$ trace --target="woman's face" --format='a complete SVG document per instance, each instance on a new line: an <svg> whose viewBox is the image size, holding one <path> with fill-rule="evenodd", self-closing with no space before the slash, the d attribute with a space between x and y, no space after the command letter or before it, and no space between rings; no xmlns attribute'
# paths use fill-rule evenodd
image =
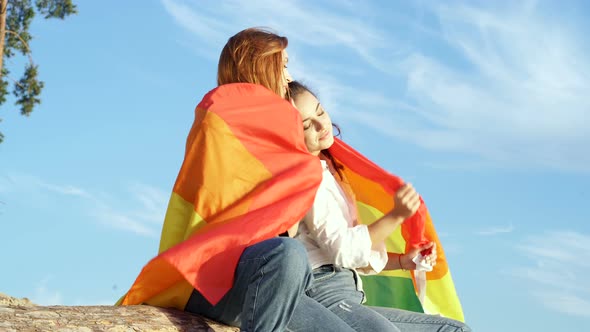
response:
<svg viewBox="0 0 590 332"><path fill-rule="evenodd" d="M286 50L283 50L282 53L283 61L282 82L282 92L281 97L285 98L287 94L288 88L288 83L292 81L292 78L288 70L288 54Z"/></svg>
<svg viewBox="0 0 590 332"><path fill-rule="evenodd" d="M294 99L294 104L300 113L303 123L305 142L310 153L317 156L323 149L328 149L334 142L332 122L328 114L323 108L317 99L310 93L306 91Z"/></svg>

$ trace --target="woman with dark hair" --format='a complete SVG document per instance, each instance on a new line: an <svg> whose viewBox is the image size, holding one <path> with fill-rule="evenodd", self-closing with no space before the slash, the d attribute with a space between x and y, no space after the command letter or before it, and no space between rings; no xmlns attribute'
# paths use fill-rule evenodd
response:
<svg viewBox="0 0 590 332"><path fill-rule="evenodd" d="M415 270L418 264L429 266L435 265L437 259L435 242L428 242L402 255L387 252L384 241L407 219L416 213L421 203L419 195L409 183L403 186L394 194L394 208L383 216L369 225L361 224L358 219L354 195L349 188L345 187L346 180L342 172L343 166L336 162L329 150L334 143L333 126L329 115L309 88L296 81L289 83L290 97L301 115L305 141L308 151L320 159L323 169L323 177L311 209L300 223L297 238L305 245L313 271L314 282L312 288L307 290L306 294L321 303L356 331L471 331L465 324L451 319L391 308L370 307L362 305L364 295L359 274L375 274L385 270ZM411 260L420 253L431 250L421 261L415 262Z"/></svg>

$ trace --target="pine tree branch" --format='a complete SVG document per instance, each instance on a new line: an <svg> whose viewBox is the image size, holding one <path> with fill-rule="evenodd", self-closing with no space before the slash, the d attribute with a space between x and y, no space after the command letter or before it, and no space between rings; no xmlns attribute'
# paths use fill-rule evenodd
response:
<svg viewBox="0 0 590 332"><path fill-rule="evenodd" d="M26 53L29 59L30 64L33 65L34 65L34 63L31 55L31 51L29 46L23 38L18 33L11 30L5 30L5 33L10 33L16 36L21 42L25 47L27 51L27 53Z"/></svg>

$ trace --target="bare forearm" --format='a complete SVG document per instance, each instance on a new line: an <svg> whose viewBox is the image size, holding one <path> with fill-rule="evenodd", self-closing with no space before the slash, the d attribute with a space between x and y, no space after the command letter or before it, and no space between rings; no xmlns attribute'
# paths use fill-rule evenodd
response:
<svg viewBox="0 0 590 332"><path fill-rule="evenodd" d="M402 269L402 265L400 265L401 261L400 257L401 259L402 254L392 253L388 252L387 254L388 256L388 260L384 270L397 270Z"/></svg>
<svg viewBox="0 0 590 332"><path fill-rule="evenodd" d="M403 224L404 218L394 216L390 213L384 216L370 225L369 224L368 228L372 243L374 247L378 246L385 241L385 239L391 235L399 225Z"/></svg>

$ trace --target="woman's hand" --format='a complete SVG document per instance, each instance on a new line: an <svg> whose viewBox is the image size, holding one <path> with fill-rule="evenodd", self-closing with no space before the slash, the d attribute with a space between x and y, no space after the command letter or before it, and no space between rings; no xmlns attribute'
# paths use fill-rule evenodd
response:
<svg viewBox="0 0 590 332"><path fill-rule="evenodd" d="M407 252L400 257L401 267L402 269L411 270L416 270L416 264L411 260L416 256L422 251L427 249L431 249L431 253L422 258L424 259L422 260L434 267L436 264L437 259L436 242L430 242L417 248L412 249Z"/></svg>
<svg viewBox="0 0 590 332"><path fill-rule="evenodd" d="M400 218L404 220L410 217L415 214L418 209L420 205L420 197L411 184L405 184L395 193L394 198L394 207L390 214L393 218Z"/></svg>
<svg viewBox="0 0 590 332"><path fill-rule="evenodd" d="M369 232L373 246L378 246L382 244L395 230L398 227L408 218L415 214L421 204L420 197L411 184L406 184L394 193L394 208L378 220L368 226ZM396 269L393 265L391 269ZM396 255L396 259L400 256Z"/></svg>

